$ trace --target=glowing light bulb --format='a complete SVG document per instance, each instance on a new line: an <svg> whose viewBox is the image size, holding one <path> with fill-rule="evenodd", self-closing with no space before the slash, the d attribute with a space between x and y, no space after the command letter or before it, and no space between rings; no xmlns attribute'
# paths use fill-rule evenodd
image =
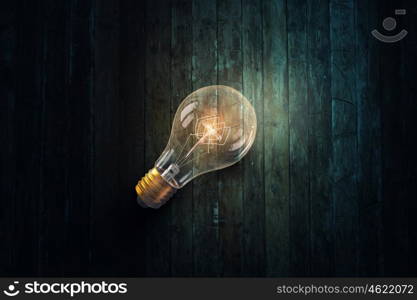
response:
<svg viewBox="0 0 417 300"><path fill-rule="evenodd" d="M136 184L136 191L138 195L138 203L144 207L158 208L162 205L179 189L196 177L208 172L228 167L236 163L248 152L254 141L256 133L256 114L251 104L241 93L230 87L218 85L201 88L187 96L179 106L174 118L170 138L166 147L152 169Z"/></svg>

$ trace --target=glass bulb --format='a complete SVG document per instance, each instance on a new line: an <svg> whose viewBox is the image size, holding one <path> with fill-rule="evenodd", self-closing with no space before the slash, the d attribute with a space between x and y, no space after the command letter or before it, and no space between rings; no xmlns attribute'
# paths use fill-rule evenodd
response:
<svg viewBox="0 0 417 300"><path fill-rule="evenodd" d="M255 139L257 125L255 112L249 101L238 91L230 87L219 85L215 85L198 89L186 97L179 106L175 115L169 140L167 145L153 168L140 180L136 186L139 204L144 207L158 208L162 205L179 189L196 177L208 172L228 167L238 162L249 150Z"/></svg>

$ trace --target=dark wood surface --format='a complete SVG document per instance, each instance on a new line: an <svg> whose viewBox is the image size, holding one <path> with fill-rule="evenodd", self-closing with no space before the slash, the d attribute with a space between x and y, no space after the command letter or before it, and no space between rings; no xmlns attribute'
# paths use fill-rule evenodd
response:
<svg viewBox="0 0 417 300"><path fill-rule="evenodd" d="M417 276L417 228L416 95L417 5L412 1L341 0L247 0L51 1L20 1L4 1L0 13L0 161L0 276L390 276ZM201 176L181 190L160 210L142 209L136 204L134 185L149 170L165 146L177 105L193 90L212 84L225 84L240 90L253 103L258 119L258 132L253 148L241 162L227 169ZM381 27L382 20L389 16L397 18L398 28L410 31L406 39L394 44L385 44L373 38L369 31ZM407 16L394 16L394 8L407 8Z"/></svg>

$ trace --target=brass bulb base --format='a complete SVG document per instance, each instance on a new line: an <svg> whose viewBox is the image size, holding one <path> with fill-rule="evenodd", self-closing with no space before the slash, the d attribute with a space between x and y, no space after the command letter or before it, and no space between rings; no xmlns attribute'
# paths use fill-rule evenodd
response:
<svg viewBox="0 0 417 300"><path fill-rule="evenodd" d="M137 198L138 204L144 207L158 208L168 201L176 191L161 175L159 171L155 168L152 168L138 183L135 188L138 196Z"/></svg>

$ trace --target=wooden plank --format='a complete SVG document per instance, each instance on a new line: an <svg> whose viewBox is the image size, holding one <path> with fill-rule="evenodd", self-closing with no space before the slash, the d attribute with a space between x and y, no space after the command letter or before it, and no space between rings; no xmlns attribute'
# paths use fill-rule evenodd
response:
<svg viewBox="0 0 417 300"><path fill-rule="evenodd" d="M242 198L243 164L240 162L235 165L226 169L219 171L219 196L220 236L220 249L223 261L222 272L222 276L235 276L241 273L242 265L242 248L243 234L242 230L243 208ZM218 52L218 84L229 86L241 91L242 87L242 50L241 23L242 17L241 4L241 0L227 0L218 2L217 34Z"/></svg>
<svg viewBox="0 0 417 300"><path fill-rule="evenodd" d="M0 53L2 53L0 60L0 73L3 74L0 78L0 99L2 99L0 106L0 134L2 146L0 149L0 179L0 194L3 198L0 202L0 239L2 242L0 245L0 276L9 276L12 274L13 236L13 225L14 219L13 206L15 189L16 169L14 124L16 96L16 70L15 66L16 62L17 32L17 7L16 2L10 2L3 6L0 12Z"/></svg>
<svg viewBox="0 0 417 300"><path fill-rule="evenodd" d="M334 240L333 223L333 207L331 187L331 153L332 148L331 139L331 95L330 72L330 43L329 20L329 0L307 2L307 15L308 79L308 99L310 130L309 137L310 191L311 237L311 276L331 276L334 271L334 251L333 244Z"/></svg>
<svg viewBox="0 0 417 300"><path fill-rule="evenodd" d="M45 13L45 29L46 39L44 45L43 70L44 74L43 92L42 137L41 174L41 208L39 213L42 217L40 225L40 273L49 276L60 276L64 275L63 261L66 256L65 231L68 220L65 215L68 204L67 182L68 178L68 145L69 127L67 115L69 105L68 92L69 49L68 44L68 14L67 3L52 1L42 3L42 8Z"/></svg>
<svg viewBox="0 0 417 300"><path fill-rule="evenodd" d="M357 235L358 229L357 224L358 220L357 209L358 200L357 179L356 180L358 159L357 148L357 113L357 103L355 93L355 50L354 9L353 0L331 0L330 5L331 56L332 106L332 132L333 154L332 158L333 166L332 173L335 222L335 271L337 276L353 276L357 271L357 254L358 244Z"/></svg>
<svg viewBox="0 0 417 300"><path fill-rule="evenodd" d="M310 180L309 169L309 140L311 133L308 115L310 114L310 109L308 101L308 87L307 82L308 78L307 67L308 60L307 49L307 6L306 1L289 1L287 5L288 17L288 60L289 94L289 131L290 163L289 167L290 171L290 243L291 247L290 262L291 270L290 274L294 276L308 276L310 273L310 257L311 253L310 228L311 219L310 213L311 205L309 189Z"/></svg>
<svg viewBox="0 0 417 300"><path fill-rule="evenodd" d="M41 166L40 162L42 138L41 133L42 107L42 85L44 80L42 67L44 34L42 26L43 22L43 12L36 2L22 2L18 2L18 12L17 19L26 21L17 23L16 84L16 96L14 121L15 135L15 148L16 162L16 181L14 197L14 222L14 227L12 231L13 239L12 245L13 249L12 258L13 269L10 275L21 276L34 276L39 274L39 224L40 178Z"/></svg>
<svg viewBox="0 0 417 300"><path fill-rule="evenodd" d="M357 53L356 58L357 62L356 75L358 146L359 157L358 166L359 220L360 232L359 230L358 274L365 276L376 276L382 273L382 250L381 187L381 167L382 163L381 150L381 122L379 82L379 51L380 43L369 34L370 29L381 22L378 15L378 4L374 1L355 1Z"/></svg>
<svg viewBox="0 0 417 300"><path fill-rule="evenodd" d="M65 217L66 221L66 228L65 232L66 240L66 256L63 260L65 276L83 276L89 261L89 229L90 207L92 195L91 190L91 153L92 143L90 107L92 100L91 94L92 84L92 46L91 42L92 20L92 3L88 1L77 0L70 3L68 9L69 18L68 33L69 44L67 45L69 53L67 72L68 97L67 102L67 111L68 125L67 132L68 146L67 185L67 200Z"/></svg>
<svg viewBox="0 0 417 300"><path fill-rule="evenodd" d="M262 3L254 1L244 0L242 3L242 61L243 67L242 91L254 107L257 117L257 133L255 141L252 148L242 162L243 175L244 179L243 187L243 208L242 270L240 275L245 276L264 276L266 263L265 254L265 219L264 184L263 180L264 176L264 140L263 129L264 125L263 114L263 107L262 50Z"/></svg>
<svg viewBox="0 0 417 300"><path fill-rule="evenodd" d="M119 207L120 192L119 181L119 159L118 152L120 148L120 129L119 72L119 1L95 1L94 27L94 90L93 107L94 157L93 192L94 196L91 206L91 228L90 275L113 276L121 275L120 261L123 254L122 246L116 242L123 229L120 223L123 217ZM108 263L109 259L113 261L110 269Z"/></svg>
<svg viewBox="0 0 417 300"><path fill-rule="evenodd" d="M120 64L120 101L120 148L119 152L120 162L120 199L118 203L121 214L119 221L122 227L118 235L118 241L121 245L123 253L120 264L120 272L127 276L145 276L145 244L144 237L147 233L145 226L146 211L137 205L134 187L147 170L145 166L145 96L144 92L145 82L145 10L143 1L120 1L120 34L119 38L120 44L119 54ZM133 229L136 234L131 234Z"/></svg>
<svg viewBox="0 0 417 300"><path fill-rule="evenodd" d="M288 83L287 20L286 1L264 1L262 10L263 20L262 26L263 30L263 61L262 70L263 84L264 148L265 232L266 276L288 276L290 269L290 242L289 171L289 148Z"/></svg>
<svg viewBox="0 0 417 300"><path fill-rule="evenodd" d="M185 97L192 92L192 52L193 48L192 39L192 2L184 0L177 0L173 2L172 11L171 64L171 84L172 88L171 101L171 121L172 121L178 106ZM191 276L193 271L192 235L193 217L193 184L189 183L183 188L177 192L172 202L172 222L171 245L171 264L172 276Z"/></svg>
<svg viewBox="0 0 417 300"><path fill-rule="evenodd" d="M406 48L404 41L382 46L380 50L379 72L381 77L379 82L381 105L382 132L381 137L383 158L382 165L382 219L384 238L383 246L384 272L386 276L407 276L409 255L414 257L415 253L409 253L408 213L407 200L409 196L407 190L409 183L406 177L407 167L410 162L406 151L411 145L409 138L409 132L405 130L407 102L406 96L407 91L402 89L403 80L409 80L409 74L404 74L404 66L408 63L408 59L403 55ZM392 15L398 4L385 2L380 5L380 20ZM412 16L394 16L400 27L405 17L414 17ZM410 153L412 157L416 153Z"/></svg>
<svg viewBox="0 0 417 300"><path fill-rule="evenodd" d="M417 126L415 98L416 94L416 86L412 75L417 68L417 59L414 53L417 47L417 39L416 35L409 35L402 43L402 54L403 58L402 71L402 84L401 88L403 92L404 104L403 110L404 120L404 128L402 132L406 148L403 147L405 164L405 178L402 190L407 193L407 200L404 204L407 209L407 214L408 226L407 230L409 243L407 269L405 276L417 276L417 257L413 254L417 253L417 236L414 229L417 228L417 218L414 217L414 212L417 211L417 183L417 158L415 154L417 151L417 144L411 134ZM415 24L416 10L413 11L407 10L408 15L407 18L400 17L402 26L406 29L411 29ZM402 1L403 7L413 7L414 2L410 0Z"/></svg>
<svg viewBox="0 0 417 300"><path fill-rule="evenodd" d="M219 233L219 193L217 181L218 179L218 173L209 173L195 179L193 186L193 261L194 275L201 276L212 276L219 275L220 273ZM194 0L192 9L193 13L193 60L192 71L193 91L205 86L217 84L217 18L216 1L202 1Z"/></svg>
<svg viewBox="0 0 417 300"><path fill-rule="evenodd" d="M146 84L145 89L145 121L146 127L145 150L145 164L146 168L152 168L155 162L167 144L171 128L170 115L170 109L165 109L170 107L171 92L170 61L171 39L171 13L169 1L161 0L148 0L146 4L146 69L145 80ZM171 208L169 202L158 210L153 211L149 209L147 212L146 227L146 271L148 276L166 276L170 275L171 258L170 243L170 236L171 232L170 225Z"/></svg>

